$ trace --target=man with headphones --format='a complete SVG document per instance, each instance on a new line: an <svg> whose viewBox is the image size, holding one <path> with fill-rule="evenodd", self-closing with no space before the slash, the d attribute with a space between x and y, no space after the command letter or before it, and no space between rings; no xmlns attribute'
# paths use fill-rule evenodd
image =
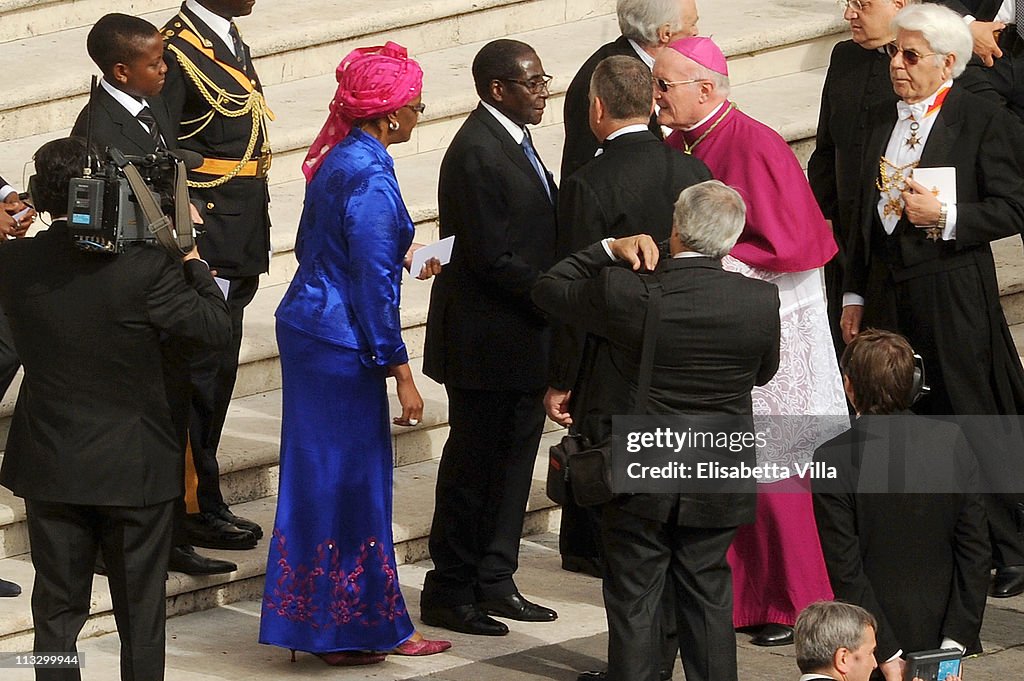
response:
<svg viewBox="0 0 1024 681"><path fill-rule="evenodd" d="M846 393L858 416L852 429L819 447L813 459L836 476L812 479L814 512L834 597L866 608L878 620L876 657L886 681L903 680L906 653L950 647L968 654L980 651L979 635L988 586L991 555L986 520L978 489L978 465L958 425L916 415L908 409L927 390L923 365L904 337L887 331L867 330L855 337L843 353L841 364Z"/></svg>

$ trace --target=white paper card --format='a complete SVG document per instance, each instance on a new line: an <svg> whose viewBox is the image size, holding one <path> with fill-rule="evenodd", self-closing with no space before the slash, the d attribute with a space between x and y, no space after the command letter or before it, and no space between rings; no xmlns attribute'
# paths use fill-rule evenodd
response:
<svg viewBox="0 0 1024 681"><path fill-rule="evenodd" d="M925 168L919 167L914 169L912 176L914 180L928 189L942 202L955 206L957 201L956 192L956 169L952 167L943 167Z"/></svg>
<svg viewBox="0 0 1024 681"><path fill-rule="evenodd" d="M220 289L225 300L229 299L228 298L230 287L230 280L219 277L214 277L214 280Z"/></svg>
<svg viewBox="0 0 1024 681"><path fill-rule="evenodd" d="M419 274L427 260L433 258L437 258L442 265L448 264L451 259L455 237L456 236L452 235L439 241L421 248L414 252L410 272L414 276Z"/></svg>

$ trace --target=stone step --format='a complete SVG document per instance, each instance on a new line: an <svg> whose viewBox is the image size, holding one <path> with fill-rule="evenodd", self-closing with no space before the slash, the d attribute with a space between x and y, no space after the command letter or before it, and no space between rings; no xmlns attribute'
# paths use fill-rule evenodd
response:
<svg viewBox="0 0 1024 681"><path fill-rule="evenodd" d="M393 40L406 46L413 55L547 26L553 26L614 10L613 0L437 0L411 5L401 0L379 0L371 4L348 3L342 12L334 0L276 0L271 4L258 4L252 15L237 22L251 47L262 82L267 87L316 75L332 74L341 56L353 48ZM94 67L86 52L87 26L83 26L0 44L0 63L17 64L33 77L21 81L0 106L0 142L49 131L68 129L83 106ZM174 12L173 7L142 15L159 28ZM88 23L99 17L103 11L98 9ZM272 109L277 102L268 94ZM325 112L325 98L320 105Z"/></svg>
<svg viewBox="0 0 1024 681"><path fill-rule="evenodd" d="M280 367L275 346L267 375L254 376L259 360L246 362L236 393L245 391L244 381L268 387L266 391L232 399L218 456L221 475L221 489L226 501L233 505L276 494L281 414ZM399 468L439 458L442 447L448 435L446 394L444 388L422 374L420 360L414 359L411 365L416 384L425 404L421 423L414 427L391 425L394 465ZM27 535L24 525L24 503L0 486L0 559L28 551ZM388 388L391 413L396 416L402 412L393 381L388 380ZM551 421L546 421L545 426L550 433L560 430ZM6 441L6 432L0 434L0 442Z"/></svg>
<svg viewBox="0 0 1024 681"><path fill-rule="evenodd" d="M0 0L0 14L4 18L0 24L0 43L91 25L102 15L112 10L110 0ZM163 11L169 13L180 4L170 0L121 0L117 5L116 11L135 15Z"/></svg>
<svg viewBox="0 0 1024 681"><path fill-rule="evenodd" d="M237 513L257 521L265 528L266 536L255 549L248 551L216 551L203 549L201 553L237 562L239 569L228 575L194 577L172 572L168 582L167 616L183 614L241 600L259 598L263 588L269 537L273 528L276 496L268 496L233 507ZM395 472L393 528L398 565L422 560L427 557L427 539L433 511L433 496L438 460L430 460L397 468ZM21 597L0 599L0 651L24 651L32 649L30 602L34 571L28 553L0 559L0 576L19 583L25 591ZM546 532L556 527L560 512L544 493L548 448L559 437L550 433L543 438L534 472L534 480L523 530L524 535ZM98 576L94 580L91 613L82 637L99 635L115 630L106 578Z"/></svg>
<svg viewBox="0 0 1024 681"><path fill-rule="evenodd" d="M4 49L15 50L24 60L43 60L49 51L31 41L54 42L82 47L69 62L82 71L80 76L41 63L41 70L31 87L0 106L0 140L12 140L0 145L0 170L16 178L40 143L69 129L83 106L89 75L94 71L84 53L84 28L81 36L72 31L0 46L0 59ZM730 58L733 85L825 66L839 28L830 10L802 11L790 21L776 16L765 21L764 33L752 36L742 25L755 10L753 0L743 0L738 12L726 13L719 7L711 8L702 26L710 26ZM424 98L429 108L412 140L394 149L397 155L409 155L445 146L476 102L469 70L474 53L491 37L460 32L458 42L433 44L412 52L422 63L425 73ZM266 88L267 99L278 118L269 129L281 168L283 154L304 149L322 125L336 85L333 70L343 50L333 43L330 66L288 78L267 76L262 61L256 60ZM618 32L614 15L601 12L608 9L606 0L594 0L590 13L565 11L565 15L586 14L586 18L574 19L567 23L539 24L545 28L530 30L527 22L514 35L536 47L549 72L556 76L546 124L561 122L561 95L582 63L598 46L615 38ZM276 36L274 46L264 45L265 50L284 50L285 38ZM524 11L523 5L540 5L542 0L516 4L516 11ZM298 178L299 162L294 162L287 171ZM248 22L267 19L257 10ZM263 35L263 27L253 27L252 36ZM260 53L260 43L254 42L254 53ZM274 180L279 181L280 170L273 172ZM295 50L286 52L294 59Z"/></svg>

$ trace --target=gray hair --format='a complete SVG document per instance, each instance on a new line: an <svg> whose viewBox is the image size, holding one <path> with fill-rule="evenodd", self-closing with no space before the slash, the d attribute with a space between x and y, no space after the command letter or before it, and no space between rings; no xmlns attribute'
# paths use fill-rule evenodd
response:
<svg viewBox="0 0 1024 681"><path fill-rule="evenodd" d="M831 667L835 652L842 647L854 651L863 644L865 628L869 627L877 632L877 622L872 614L858 606L838 601L818 601L807 606L798 616L794 628L796 660L801 673L814 673Z"/></svg>
<svg viewBox="0 0 1024 681"><path fill-rule="evenodd" d="M667 23L673 32L681 30L681 13L679 0L617 0L617 16L621 34L643 46L655 46L659 44L658 29Z"/></svg>
<svg viewBox="0 0 1024 681"><path fill-rule="evenodd" d="M729 253L739 237L745 224L746 208L742 197L732 188L717 180L710 180L685 188L674 205L673 227L681 243L688 248L707 256L719 259Z"/></svg>
<svg viewBox="0 0 1024 681"><path fill-rule="evenodd" d="M714 71L698 63L694 76L699 79L710 81L713 85L716 93L727 99L731 91L730 81L728 75Z"/></svg>
<svg viewBox="0 0 1024 681"><path fill-rule="evenodd" d="M937 53L934 57L936 64L941 64L944 55L955 54L955 59L952 69L953 79L962 74L973 52L973 40L969 29L960 15L948 8L937 4L926 3L917 5L909 5L897 13L891 24L894 33L900 30L919 31L932 49Z"/></svg>

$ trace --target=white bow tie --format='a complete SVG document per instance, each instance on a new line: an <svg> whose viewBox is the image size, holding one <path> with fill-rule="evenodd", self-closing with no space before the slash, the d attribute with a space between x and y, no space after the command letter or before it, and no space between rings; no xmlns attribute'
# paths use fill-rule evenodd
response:
<svg viewBox="0 0 1024 681"><path fill-rule="evenodd" d="M914 104L908 104L903 101L897 101L897 110L900 121L909 118L920 121L924 116L927 110L927 106L926 102L921 102Z"/></svg>

